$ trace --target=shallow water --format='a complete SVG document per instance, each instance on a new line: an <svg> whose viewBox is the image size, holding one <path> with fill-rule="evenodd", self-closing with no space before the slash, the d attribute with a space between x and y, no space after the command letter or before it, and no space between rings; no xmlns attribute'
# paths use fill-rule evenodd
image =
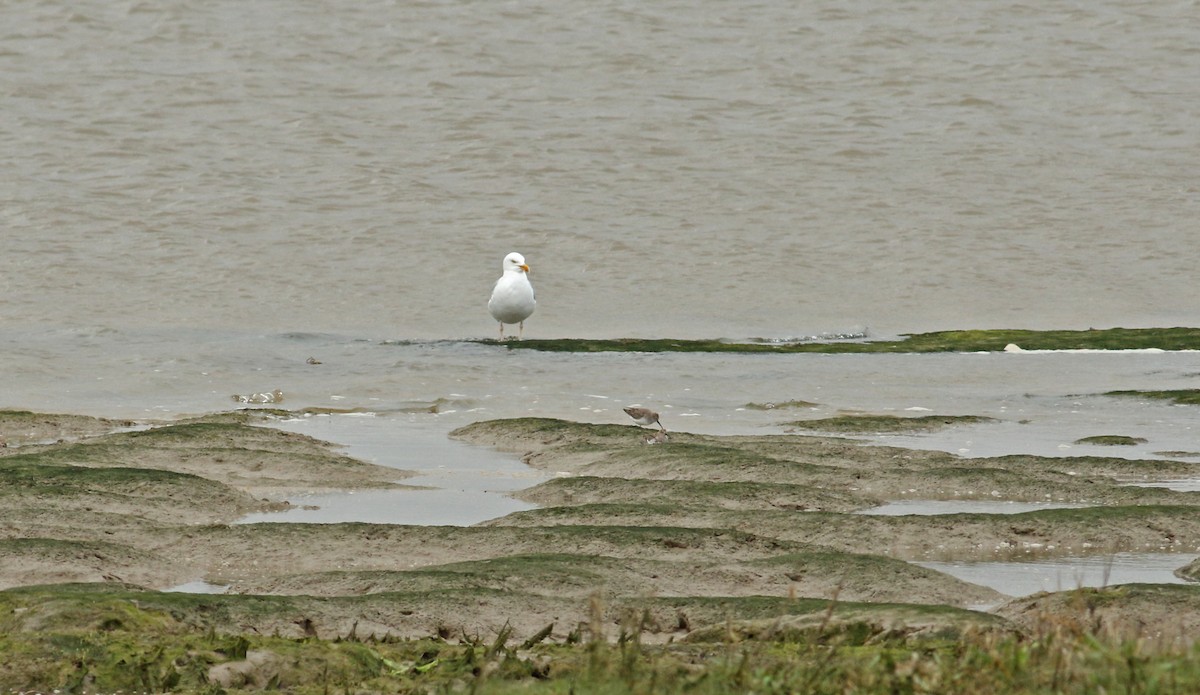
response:
<svg viewBox="0 0 1200 695"><path fill-rule="evenodd" d="M1186 582L1174 575L1174 571L1187 565L1200 555L1167 553L1118 553L1113 555L1020 562L919 562L915 564L954 576L968 582L990 587L1008 596L1021 597L1044 591L1053 592L1086 587L1100 587L1132 583L1182 584Z"/></svg>
<svg viewBox="0 0 1200 695"><path fill-rule="evenodd" d="M1195 4L1108 0L1072 5L895 3L867 0L832 3L669 1L646 6L617 1L499 3L131 2L40 0L6 8L0 55L3 265L0 275L0 406L128 418L173 418L231 408L231 395L282 389L285 408L338 407L380 412L380 432L329 429L329 439L386 462L470 459L440 435L477 419L531 415L624 424L623 405L654 406L671 429L721 434L784 432L788 421L849 411L988 415L1000 422L917 436L873 437L871 441L982 456L1010 453L1155 457L1159 451L1200 451L1193 408L1096 396L1108 390L1200 387L1197 354L801 355L573 355L515 352L456 340L495 335L485 302L505 252L519 249L529 261L540 304L525 331L532 337L793 337L865 331L873 337L942 329L988 327L1066 328L1196 325L1192 247L1200 205L1194 163L1200 160L1200 60L1190 28ZM391 520L417 509L441 523L472 523L478 505L504 498L494 479L483 492L447 471L428 471L445 491L386 506ZM1105 449L1071 442L1103 433L1147 438L1146 445ZM755 411L745 404L795 400L818 402L813 411Z"/></svg>
<svg viewBox="0 0 1200 695"><path fill-rule="evenodd" d="M1192 4L1100 1L1064 8L967 2L948 14L941 6L860 0L802 5L775 0L730 9L710 0L635 6L617 1L504 4L259 2L255 4L44 0L8 8L0 35L6 177L0 188L5 265L0 275L0 406L168 419L229 408L231 395L283 389L286 407L343 406L385 411L449 400L438 423L527 414L621 422L620 406L641 403L665 410L672 427L710 432L778 431L791 413L738 411L744 403L806 399L822 404L806 418L848 410L992 415L1003 423L880 441L982 455L1013 452L1146 456L1162 450L1199 451L1200 440L1185 411L1092 397L1109 389L1186 388L1200 385L1200 358L1195 355L724 356L530 354L455 342L495 334L485 303L505 252L520 249L531 264L540 304L525 329L530 337L790 337L859 332L880 338L925 330L986 327L1070 328L1197 324L1189 247L1200 208L1196 176L1200 56L1188 31ZM1097 434L1144 436L1150 445L1118 450L1074 446L1074 439Z"/></svg>
<svg viewBox="0 0 1200 695"><path fill-rule="evenodd" d="M222 594L227 593L231 586L227 585L217 585L201 580L196 580L162 590L166 592L171 592L195 594Z"/></svg>
<svg viewBox="0 0 1200 695"><path fill-rule="evenodd" d="M315 417L293 424L300 431L343 445L351 455L439 477L406 481L462 493L396 492L408 502L364 504L373 494L295 502L321 505L324 511L298 510L289 514L330 522L332 509L340 508L366 519L411 523L469 524L521 508L502 493L536 478L484 479L475 484L439 465L507 471L515 459L477 451L445 438L451 429L483 419L532 416L629 425L624 406L645 405L659 410L668 429L714 434L763 434L789 432L789 422L860 411L901 415L962 414L990 416L996 421L925 434L859 437L878 444L944 450L968 457L1020 453L1057 456L1092 455L1155 458L1163 451L1200 452L1195 409L1158 401L1097 395L1111 390L1195 388L1200 379L1200 356L1196 353L1119 353L872 355L596 354L543 353L455 341L394 342L312 333L267 334L192 332L186 345L173 343L167 334L148 331L45 331L31 349L11 333L0 336L15 377L0 395L0 406L133 418L168 419L237 407L230 395L282 389L285 408L332 408L373 412L375 417ZM1138 447L1109 447L1072 444L1079 438L1103 434L1121 434L1149 440ZM812 408L759 410L749 404L813 401ZM95 359L80 363L77 350ZM490 507L480 499L508 501Z"/></svg>
<svg viewBox="0 0 1200 695"><path fill-rule="evenodd" d="M519 249L531 263L540 306L525 329L532 336L778 337L869 329L878 335L967 327L1072 328L1196 324L1191 246L1200 203L1195 173L1200 86L1193 3L1111 0L1057 5L966 2L954 6L862 0L808 3L766 0L732 8L714 0L669 0L645 7L620 0L534 0L526 3L258 2L43 0L8 6L0 31L5 179L0 188L6 262L0 278L0 312L7 330L169 328L178 344L189 330L302 331L428 339L494 335L484 304L505 252Z"/></svg>
<svg viewBox="0 0 1200 695"><path fill-rule="evenodd" d="M284 512L250 514L237 523L279 522L310 523L366 522L370 523L436 525L469 525L535 507L510 497L506 493L535 485L549 477L521 463L516 457L450 440L443 429L410 414L319 415L276 422L274 427L342 444L339 448L350 457L417 474L397 481L424 489L358 490L340 493L302 494L287 498L296 508Z"/></svg>
<svg viewBox="0 0 1200 695"><path fill-rule="evenodd" d="M447 430L481 419L529 415L626 424L621 407L640 404L660 410L667 428L716 434L787 432L787 422L859 411L903 415L940 414L989 416L997 421L918 435L890 435L866 438L883 444L939 449L970 456L1022 453L1049 455L1097 455L1153 458L1161 451L1200 452L1200 430L1191 407L1156 401L1098 395L1111 390L1195 388L1200 385L1200 353L976 354L887 355L752 355L681 353L546 353L451 341L394 343L349 336L301 333L271 334L192 332L185 345L155 331L44 332L33 347L20 347L24 336L0 335L8 369L17 374L0 394L0 406L134 418L173 418L235 407L230 395L282 389L285 408L328 407L387 413L412 410L412 421ZM1079 438L1115 433L1149 440L1140 446L1112 447L1072 444ZM756 410L746 405L795 400L817 403L815 408ZM85 364L76 352L91 356Z"/></svg>

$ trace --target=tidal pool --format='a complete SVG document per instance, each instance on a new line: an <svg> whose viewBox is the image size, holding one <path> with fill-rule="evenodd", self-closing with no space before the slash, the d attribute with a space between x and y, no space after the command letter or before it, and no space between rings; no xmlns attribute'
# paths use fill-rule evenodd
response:
<svg viewBox="0 0 1200 695"><path fill-rule="evenodd" d="M550 477L522 463L517 457L482 447L475 447L447 438L448 427L437 421L402 413L358 413L305 416L276 422L271 426L335 443L346 455L372 463L418 474L412 477L396 479L409 488L294 495L287 499L295 508L282 512L250 514L235 523L332 523L355 522L414 525L447 525L466 526L537 507L511 497L508 493L538 484Z"/></svg>
<svg viewBox="0 0 1200 695"><path fill-rule="evenodd" d="M1098 587L1134 583L1175 584L1188 584L1173 573L1197 558L1199 554L1171 553L1118 553L1112 555L1013 562L918 562L914 564L948 574L965 581L989 587L1008 596L1021 597L1045 591L1052 592L1087 587Z"/></svg>
<svg viewBox="0 0 1200 695"><path fill-rule="evenodd" d="M1187 478L1183 479L1176 479L1146 482L1128 482L1129 486L1146 487L1163 488L1181 492L1195 492L1200 491L1200 479L1196 478Z"/></svg>
<svg viewBox="0 0 1200 695"><path fill-rule="evenodd" d="M230 586L213 584L202 580L196 580L165 589L164 592L199 594L223 594L229 592Z"/></svg>

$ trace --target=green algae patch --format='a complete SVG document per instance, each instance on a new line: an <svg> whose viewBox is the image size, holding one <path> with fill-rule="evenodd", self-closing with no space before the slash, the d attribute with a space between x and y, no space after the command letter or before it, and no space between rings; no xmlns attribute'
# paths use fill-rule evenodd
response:
<svg viewBox="0 0 1200 695"><path fill-rule="evenodd" d="M450 432L451 437L459 438L486 439L490 437L502 437L506 439L523 439L553 442L566 436L587 441L593 444L627 442L629 432L638 428L627 425L584 423L552 418L524 417L475 422Z"/></svg>
<svg viewBox="0 0 1200 695"><path fill-rule="evenodd" d="M344 594L437 592L482 590L525 593L559 597L570 596L584 599L611 583L614 577L625 578L638 576L628 568L631 560L617 557L558 553L532 553L507 555L486 559L443 564L418 568L408 571L343 571L296 576L289 579L289 585L298 589L335 586Z"/></svg>
<svg viewBox="0 0 1200 695"><path fill-rule="evenodd" d="M1165 400L1180 405L1200 405L1200 389L1180 389L1178 390L1162 390L1158 391L1150 390L1120 390L1107 392L1103 395L1110 396L1151 400Z"/></svg>
<svg viewBox="0 0 1200 695"><path fill-rule="evenodd" d="M963 330L906 335L901 340L887 341L818 342L812 341L790 343L736 342L721 340L646 339L533 339L500 343L494 340L483 340L479 343L502 345L510 349L568 352L724 352L747 353L920 353L943 352L998 352L1013 344L1024 350L1130 350L1137 349L1200 350L1200 328L1174 328L1061 330L1041 331L1014 329Z"/></svg>
<svg viewBox="0 0 1200 695"><path fill-rule="evenodd" d="M29 443L0 450L0 532L26 544L0 544L0 587L49 581L131 581L152 586L170 586L203 575L207 552L189 556L176 554L168 539L170 529L227 523L250 513L285 509L289 504L278 500L292 491L394 486L406 473L352 459L334 451L329 443L256 425L272 415L242 411L136 430L110 430L114 423L97 419L9 411L0 417L26 431L29 423L88 436L62 437L48 444ZM52 543L116 543L112 549L90 551L86 545L64 555Z"/></svg>
<svg viewBox="0 0 1200 695"><path fill-rule="evenodd" d="M133 421L123 420L114 420L80 415L43 413L11 409L0 409L0 447L4 446L38 444L63 440L75 440L109 433L121 428L134 426ZM11 453L16 449L6 450L0 448L0 452Z"/></svg>
<svg viewBox="0 0 1200 695"><path fill-rule="evenodd" d="M890 415L842 415L834 417L811 420L804 420L787 423L790 427L826 432L860 434L883 433L913 433L930 432L958 425L970 425L997 421L986 416L951 416L935 415L911 417L905 417Z"/></svg>
<svg viewBox="0 0 1200 695"><path fill-rule="evenodd" d="M1200 496L1122 484L1131 481L1151 482L1199 475L1200 465L1183 461L1126 459L1118 457L1044 457L1020 455L966 459L948 453L866 445L843 438L788 435L717 437L674 432L669 442L651 446L643 444L637 427L520 419L481 422L456 430L452 435L471 443L489 445L520 454L529 465L559 474L555 479L519 495L543 505L571 506L583 503L640 503L701 509L740 508L851 511L877 505L880 500L921 499L975 499L1094 504L1196 504ZM795 487L770 489L770 484Z"/></svg>
<svg viewBox="0 0 1200 695"><path fill-rule="evenodd" d="M1045 457L1022 454L1011 454L1002 456L971 460L985 462L989 465L1036 475L1042 471L1051 471L1072 476L1105 476L1124 479L1139 478L1146 481L1161 480L1200 475L1200 465L1194 462L1154 459L1137 459L1117 457L1085 456L1055 457Z"/></svg>
<svg viewBox="0 0 1200 695"><path fill-rule="evenodd" d="M680 442L667 445L640 446L616 450L583 469L584 473L618 476L642 475L648 478L671 479L688 479L700 481L725 482L768 480L791 483L800 483L821 475L826 469L818 465L784 460L733 447L707 443Z"/></svg>
<svg viewBox="0 0 1200 695"><path fill-rule="evenodd" d="M511 554L487 559L437 565L405 571L340 571L293 575L276 590L337 595L355 594L490 591L553 599L573 598L583 601L600 594L610 601L642 598L651 585L658 596L760 596L789 595L816 597L838 595L843 599L884 602L907 601L918 595L926 602L951 604L999 602L1000 594L887 556L835 552L798 543L780 544L775 555L762 559L739 560L729 557L703 560L665 544L657 553L609 555L566 553ZM876 581L880 575L889 578L884 584Z"/></svg>
<svg viewBox="0 0 1200 695"><path fill-rule="evenodd" d="M0 538L0 562L6 569L0 581L0 589L31 584L53 577L59 581L103 582L124 581L141 582L153 579L153 573L146 572L144 568L163 565L167 560L154 552L107 540L86 541L44 537Z"/></svg>
<svg viewBox="0 0 1200 695"><path fill-rule="evenodd" d="M550 525L683 526L733 529L783 541L812 543L843 552L874 552L910 561L956 559L976 560L1108 554L1115 552L1200 552L1200 519L1195 507L1159 505L1046 509L1018 514L975 513L895 516L812 512L800 514L781 511L742 511L610 503L522 511L489 523L496 525L538 527Z"/></svg>
<svg viewBox="0 0 1200 695"><path fill-rule="evenodd" d="M23 493L32 489L39 494L69 496L94 490L123 491L133 488L164 486L168 488L202 480L197 476L164 470L120 467L98 468L47 465L33 462L47 457L35 454L10 457L0 467L0 493Z"/></svg>
<svg viewBox="0 0 1200 695"><path fill-rule="evenodd" d="M125 433L116 441L135 443L142 443L149 446L193 445L197 443L210 444L215 442L224 445L244 445L253 443L278 442L284 440L275 431L264 428L247 427L247 423L216 420L184 422Z"/></svg>
<svg viewBox="0 0 1200 695"><path fill-rule="evenodd" d="M164 470L116 467L100 468L38 464L39 454L23 454L0 459L0 525L10 537L0 543L0 587L48 581L130 581L152 584L173 581L190 572L190 562L159 552L152 538L153 530L185 522L218 523L267 507L261 501L221 483L192 475Z"/></svg>
<svg viewBox="0 0 1200 695"><path fill-rule="evenodd" d="M407 588L414 578L394 577L378 584L370 573L400 572L457 563L484 561L510 556L549 554L691 563L695 567L743 562L806 549L807 545L726 529L612 525L548 525L539 529L497 526L455 527L346 524L251 524L181 529L160 533L155 540L208 569L196 575L245 593L301 593L328 596ZM354 568L356 575L330 573L331 568ZM654 584L649 580L638 584L639 591ZM302 546L306 553L294 552Z"/></svg>
<svg viewBox="0 0 1200 695"><path fill-rule="evenodd" d="M41 464L44 454L27 454L0 459L0 500L5 500L0 519L12 516L23 510L32 513L43 513L50 510L65 514L103 509L136 518L172 524L183 515L192 515L209 521L226 519L261 508L262 504L245 494L221 483L190 474L157 469L114 467L103 468ZM77 521L65 517L62 524L68 529Z"/></svg>
<svg viewBox="0 0 1200 695"><path fill-rule="evenodd" d="M1079 445L1120 446L1135 446L1147 443L1147 439L1122 435L1099 435L1080 438L1072 443Z"/></svg>
<svg viewBox="0 0 1200 695"><path fill-rule="evenodd" d="M83 468L122 468L171 471L211 480L263 497L281 498L290 492L353 487L392 487L409 473L360 461L335 452L330 444L308 437L252 424L264 422L270 415L251 411L236 412L133 431L117 432L77 442L70 442L41 447L27 447L0 462L32 461Z"/></svg>

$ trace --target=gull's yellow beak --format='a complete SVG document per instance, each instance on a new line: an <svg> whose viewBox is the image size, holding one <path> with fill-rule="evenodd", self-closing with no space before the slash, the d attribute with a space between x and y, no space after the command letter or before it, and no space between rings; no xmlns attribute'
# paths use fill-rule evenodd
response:
<svg viewBox="0 0 1200 695"><path fill-rule="evenodd" d="M524 272L529 273L530 269L528 265L527 264L523 264L519 266Z"/></svg>

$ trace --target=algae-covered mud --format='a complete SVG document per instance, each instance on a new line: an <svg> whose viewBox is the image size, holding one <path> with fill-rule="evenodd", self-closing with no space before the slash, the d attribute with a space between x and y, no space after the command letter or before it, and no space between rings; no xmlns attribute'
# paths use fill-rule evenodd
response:
<svg viewBox="0 0 1200 695"><path fill-rule="evenodd" d="M1200 329L1179 327L1135 329L1117 328L1081 331L987 330L943 331L902 336L900 340L869 340L864 338L851 341L814 339L787 342L659 339L537 339L504 342L509 348L561 352L727 352L750 353L905 353L1058 350L1200 350Z"/></svg>
<svg viewBox="0 0 1200 695"><path fill-rule="evenodd" d="M404 473L373 466L338 454L327 444L305 437L249 424L262 421L265 414L233 413L130 430L131 424L74 416L33 414L19 411L0 411L0 431L11 444L0 452L0 587L57 581L127 581L159 588L194 578L205 569L192 557L179 553L172 534L174 530L226 524L249 513L284 508L283 495L294 490L360 488L396 485ZM47 442L13 446L12 442Z"/></svg>
<svg viewBox="0 0 1200 695"><path fill-rule="evenodd" d="M992 422L995 419L979 416L943 416L937 415L904 417L889 415L846 414L827 418L797 421L788 424L793 428L834 433L902 433L929 432L956 425Z"/></svg>
<svg viewBox="0 0 1200 695"><path fill-rule="evenodd" d="M1090 444L1104 446L1135 446L1147 443L1147 439L1122 435L1097 435L1079 439L1074 442L1076 444Z"/></svg>
<svg viewBox="0 0 1200 695"><path fill-rule="evenodd" d="M935 644L976 644L983 650L1080 619L1081 601L1094 626L1125 636L1136 626L1172 648L1190 648L1200 619L1200 586L1121 588L1052 600L1016 599L915 563L925 561L1074 557L1128 551L1180 553L1180 578L1194 578L1185 554L1200 552L1200 494L1125 484L1200 477L1200 463L1166 459L1012 456L966 459L948 453L879 446L839 437L789 434L713 436L672 431L666 441L648 445L641 427L527 418L482 421L454 430L453 438L509 452L554 477L516 494L540 507L469 527L364 524L231 523L249 514L283 508L294 491L402 486L406 473L349 458L325 442L270 427L282 411L240 411L169 423L136 423L0 411L0 430L11 444L0 453L0 649L22 656L0 669L2 685L117 689L282 688L302 692L305 683L339 684L381 690L419 678L451 690L505 672L501 680L580 679L570 645L636 641L626 659L677 659L715 669L713 659L686 651L705 644L880 644L920 650ZM877 516L855 513L897 500L1000 500L1073 505L1022 513ZM193 595L161 591L197 579L226 588L225 594ZM937 429L975 423L973 418L926 416L902 419ZM61 644L74 645L68 661L55 656Z"/></svg>
<svg viewBox="0 0 1200 695"><path fill-rule="evenodd" d="M1200 389L1179 389L1175 390L1155 391L1124 390L1107 392L1105 395L1148 400L1164 400L1180 405L1200 405Z"/></svg>
<svg viewBox="0 0 1200 695"><path fill-rule="evenodd" d="M1057 556L1140 550L1200 552L1200 518L1194 513L1200 494L1124 484L1129 478L1148 481L1200 475L1200 466L1190 462L1093 457L1052 458L1024 456L963 459L947 453L862 445L845 439L783 435L719 437L673 433L669 444L646 446L622 427L537 419L482 422L457 430L453 436L521 453L530 465L575 476L547 482L521 493L547 506L495 520L492 525L544 527L551 525L673 526L731 528L783 541L813 543L825 548L908 560L1005 558L1022 555ZM1014 515L970 514L889 517L848 514L892 499L985 500L1073 503L1087 507L1038 510Z"/></svg>

